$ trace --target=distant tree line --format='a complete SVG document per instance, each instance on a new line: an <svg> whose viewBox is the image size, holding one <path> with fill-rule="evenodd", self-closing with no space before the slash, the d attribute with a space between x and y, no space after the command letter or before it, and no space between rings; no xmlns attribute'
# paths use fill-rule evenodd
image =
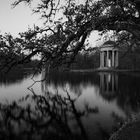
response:
<svg viewBox="0 0 140 140"><path fill-rule="evenodd" d="M123 45L124 46L120 46L122 45L121 43L120 45L119 47L118 45L119 51L119 67L117 68L121 69L125 69L140 70L140 48L137 46L130 47L125 45L127 44L123 44ZM98 50L95 52L88 53L90 52L83 53L79 53L76 57L74 62L71 66L70 69L78 70L83 69L95 69L100 67L100 51ZM63 69L64 70L68 68L64 65L62 65L62 66L58 68L61 70Z"/></svg>
<svg viewBox="0 0 140 140"><path fill-rule="evenodd" d="M140 48L138 46L134 46L130 48L129 49L127 45L126 47L121 47L119 53L119 68L122 69L127 69L140 70Z"/></svg>
<svg viewBox="0 0 140 140"><path fill-rule="evenodd" d="M76 58L74 63L71 65L71 69L92 69L100 67L99 66L99 58L100 60L99 52L94 52L96 53L79 53Z"/></svg>

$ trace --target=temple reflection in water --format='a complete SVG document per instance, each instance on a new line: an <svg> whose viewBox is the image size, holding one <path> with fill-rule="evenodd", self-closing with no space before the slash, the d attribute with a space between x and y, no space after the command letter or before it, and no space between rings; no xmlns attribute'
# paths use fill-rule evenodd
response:
<svg viewBox="0 0 140 140"><path fill-rule="evenodd" d="M109 96L115 96L117 91L118 91L118 75L113 73L103 72L105 73L99 73L100 77L100 93L105 96L107 97L107 96L111 97Z"/></svg>

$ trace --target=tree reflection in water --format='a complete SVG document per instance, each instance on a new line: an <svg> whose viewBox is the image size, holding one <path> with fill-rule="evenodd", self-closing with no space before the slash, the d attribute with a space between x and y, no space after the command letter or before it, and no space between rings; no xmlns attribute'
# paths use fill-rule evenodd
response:
<svg viewBox="0 0 140 140"><path fill-rule="evenodd" d="M105 100L109 101L113 101L115 99L117 100L117 104L124 110L127 115L130 115L130 112L135 112L135 113L140 111L140 87L139 82L140 84L140 79L139 75L133 75L133 73L129 74L130 75L125 74L121 74L107 73L101 73L100 76L100 88L101 92L100 93Z"/></svg>
<svg viewBox="0 0 140 140"><path fill-rule="evenodd" d="M67 97L63 97L56 93L57 94L52 94L48 91L45 96L40 95L36 95L33 90L34 89L29 89L32 91L33 95L28 95L25 97L16 102L14 102L10 104L0 105L0 139L6 140L13 139L28 139L33 140L31 139L44 140L42 139L56 140L54 139L61 140L66 139L71 140L80 139L87 140L88 138L85 131L84 127L81 121L81 116L82 116L89 113L98 113L97 109L86 107L85 111L82 112L77 110L74 103L76 99L71 99L71 98L68 92L66 90ZM80 132L78 133L73 133L71 130L70 126L69 121L72 121L76 123L76 129ZM25 106L21 103L26 102L26 106Z"/></svg>
<svg viewBox="0 0 140 140"><path fill-rule="evenodd" d="M42 88L45 92L45 86L47 87L53 84L53 88L60 88L67 87L68 84L70 93L74 93L79 98L85 98L88 93L84 93L85 89L89 88L88 92L90 92L89 90L94 88L90 88L93 87L99 89L99 90L100 91L95 93L99 95L102 100L102 102L106 102L103 107L100 105L100 101L98 104L96 101L96 104L92 102L89 106L93 106L93 105L97 107L99 111L99 116L99 119L101 114L103 115L107 113L102 114L100 111L103 109L110 111L110 120L107 120L108 123L113 122L109 127L112 127L113 131L117 129L122 125L125 120L130 119L128 118L134 115L132 114L136 114L140 112L140 88L139 84L140 82L140 78L138 75L134 77L133 73L129 73L128 75L123 73L116 73L103 72L99 73L71 73L73 74L67 73L60 73L54 74L49 76L48 81L45 81L45 82L42 87L44 88ZM102 129L105 124L106 126L106 122L104 121L102 126L98 125L99 128L101 133L105 135L109 135ZM115 107L114 110L115 111L108 109L113 107L114 105L115 103ZM94 96L91 95L95 94L90 93L90 98L89 96L88 100ZM94 116L92 121L91 119L91 123L95 122L94 121ZM104 120L103 117L102 120ZM76 94L79 93L81 94ZM84 125L86 124L85 122Z"/></svg>
<svg viewBox="0 0 140 140"><path fill-rule="evenodd" d="M30 139L45 140L43 139L56 140L54 139L61 140L65 139L72 140L82 139L84 140L91 139L96 139L100 137L101 140L106 140L109 136L108 130L100 124L98 124L99 133L97 133L98 137L92 135L95 131L91 129L98 126L94 126L94 116L95 116L103 123L102 119L105 120L105 125L112 121L112 125L107 126L107 128L111 126L114 130L121 126L125 118L121 116L114 110L109 110L115 101L117 106L126 116L130 116L132 112L133 113L138 113L140 109L140 85L139 87L140 79L138 76L134 76L110 73L100 73L90 74L82 73L78 76L75 74L67 74L63 74L49 75L46 80L42 82L42 88L44 95L36 94L32 88L30 88L32 94L25 97L21 99L10 104L0 104L0 139L6 139L4 140L13 139ZM93 94L96 99L96 95L91 93L90 94L86 93L83 97L83 89L86 89L88 87L94 87L95 89L99 89L98 95L102 102L107 102L107 106L100 106L101 102L98 101L94 104L93 102L91 103L86 100L86 102L82 102L83 109L79 109L77 106L79 98L85 99L86 95L90 95L88 99L90 99ZM57 89L54 93L47 89L50 84L53 84L53 88L63 87L66 96L62 96ZM67 90L66 85L69 85L70 89L77 95L75 96L71 96L71 93ZM92 133L90 138L88 133ZM111 112L107 114L106 110ZM116 125L118 121L120 124ZM91 125L88 127L85 125ZM114 122L112 120L113 117ZM96 94L98 93L95 91Z"/></svg>
<svg viewBox="0 0 140 140"><path fill-rule="evenodd" d="M123 74L125 73L116 73L102 72L100 73L64 73L60 73L49 75L48 79L42 84L42 90L43 92L47 91L47 87L51 85L53 85L53 88L56 89L60 87L63 88L69 85L70 89L70 91L79 96L82 94L82 90L90 86L96 87L99 88L100 92L99 93L102 98L106 101L108 102L112 102L115 100L117 101L117 105L121 107L125 112L126 110L127 109L136 112L138 112L140 108L140 85L139 87L140 80L140 76L139 74L135 76L133 73Z"/></svg>
<svg viewBox="0 0 140 140"><path fill-rule="evenodd" d="M29 78L33 73L31 69L30 71L25 69L20 69L19 71L15 70L17 71L11 71L8 73L0 73L0 85L3 85L8 86L12 84L17 83L19 84L20 83L25 79Z"/></svg>

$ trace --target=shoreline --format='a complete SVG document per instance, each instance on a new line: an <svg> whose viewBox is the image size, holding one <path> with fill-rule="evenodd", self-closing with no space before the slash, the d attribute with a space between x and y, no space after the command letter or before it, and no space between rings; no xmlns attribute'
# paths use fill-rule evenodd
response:
<svg viewBox="0 0 140 140"><path fill-rule="evenodd" d="M140 69L135 70L125 69L72 69L68 71L73 72L139 72L140 74Z"/></svg>
<svg viewBox="0 0 140 140"><path fill-rule="evenodd" d="M139 133L140 129L140 117L138 114L135 119L134 117L132 120L131 120L125 123L115 132L110 136L109 140L139 140L140 138L140 131Z"/></svg>

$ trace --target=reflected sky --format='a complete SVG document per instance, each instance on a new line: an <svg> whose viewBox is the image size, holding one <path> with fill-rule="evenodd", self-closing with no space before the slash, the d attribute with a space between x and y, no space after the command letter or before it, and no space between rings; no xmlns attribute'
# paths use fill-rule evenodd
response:
<svg viewBox="0 0 140 140"><path fill-rule="evenodd" d="M104 134L109 134L113 131L111 130L118 125L118 121L127 119L129 117L134 114L137 114L140 110L140 89L139 82L140 84L140 79L139 75L128 74L116 73L61 73L53 73L48 76L46 80L42 82L38 82L33 85L34 92L38 94L38 95L42 95L47 96L48 91L53 95L58 94L63 97L67 97L67 92L69 93L71 98L74 99L74 104L78 112L82 112L85 114L81 118L82 123L90 140L93 138L93 134L96 139L102 139ZM1 77L0 84L0 101L3 102L7 100L11 102L19 99L28 94L33 94L26 88L33 84L33 81L30 74L22 74L22 77L17 75L14 78L12 84L12 77L8 82L8 77L6 82ZM79 133L77 121L70 119L68 122L71 129L74 133ZM44 73L41 75L35 75L34 80L39 80L44 77Z"/></svg>
<svg viewBox="0 0 140 140"><path fill-rule="evenodd" d="M105 130L110 133L112 127L114 126L116 122L116 118L126 119L131 116L131 115L139 112L140 106L139 107L140 99L140 88L139 86L140 80L139 76L133 76L133 74L128 75L113 73L65 73L65 75L60 73L61 74L55 74L49 75L49 80L44 82L44 88L42 85L42 91L46 91L46 89L52 92L53 93L57 91L64 96L66 95L66 90L69 92L72 97L76 99L76 103L75 101L76 107L80 110L85 110L85 106L88 106L90 108L98 108L98 113L92 113L88 114L88 116L82 118L82 120L90 137L92 138L93 133L100 133L100 129Z"/></svg>

